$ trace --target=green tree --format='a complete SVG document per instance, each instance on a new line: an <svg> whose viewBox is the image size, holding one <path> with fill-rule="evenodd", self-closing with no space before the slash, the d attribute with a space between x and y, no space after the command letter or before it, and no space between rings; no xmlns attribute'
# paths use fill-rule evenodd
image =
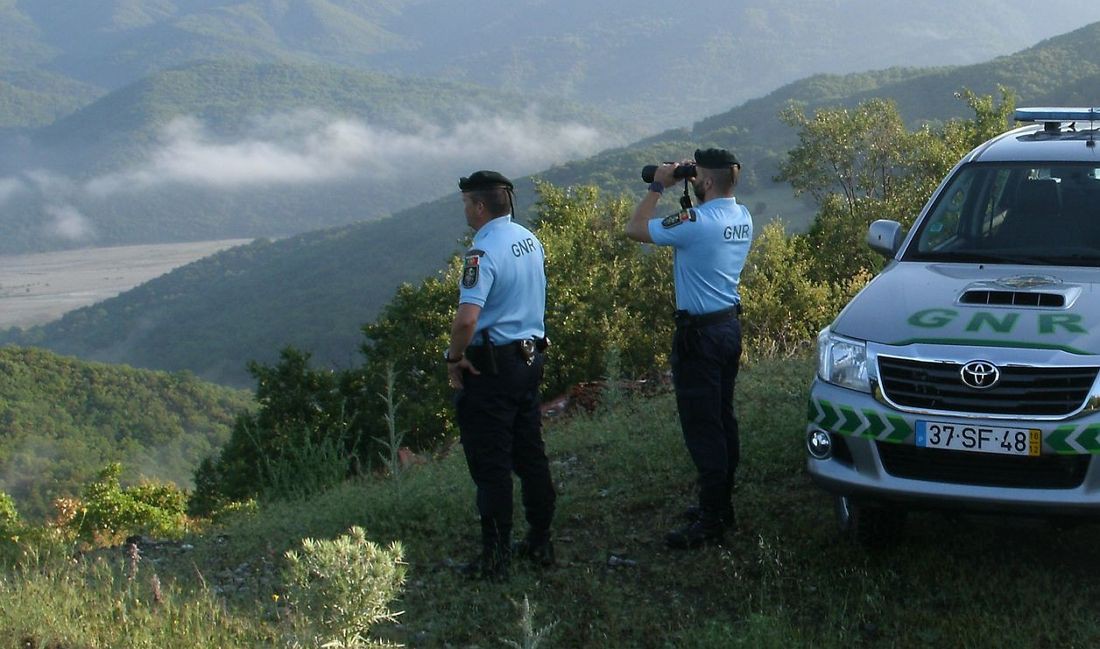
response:
<svg viewBox="0 0 1100 649"><path fill-rule="evenodd" d="M310 354L286 347L280 354L280 362L272 367L250 362L249 370L256 379L258 410L238 414L228 441L216 458L206 458L195 472L195 491L189 503L192 513L209 513L230 502L261 496L274 498L305 495L333 486L353 471L360 453L361 423L357 418L356 373L312 369L309 364Z"/></svg>
<svg viewBox="0 0 1100 649"><path fill-rule="evenodd" d="M457 290L461 269L461 259L455 256L442 273L424 280L419 286L403 284L375 322L362 328L366 339L361 348L366 360L358 379L361 385L359 405L371 437L385 437L387 433L385 393L387 389L387 377L391 367L394 373L394 393L403 400L395 421L397 429L405 431L404 440L413 449L427 449L438 445L454 431L450 416L450 394L441 357L449 339L451 321L457 301Z"/></svg>
<svg viewBox="0 0 1100 649"><path fill-rule="evenodd" d="M820 204L831 194L841 195L850 212L854 212L856 202L862 198L889 200L910 143L910 137L894 102L881 99L871 99L850 110L845 108L823 109L808 117L800 105L792 104L780 113L780 120L799 131L799 144L788 153L787 160L781 164L777 180L789 182L797 194L808 193Z"/></svg>
<svg viewBox="0 0 1100 649"><path fill-rule="evenodd" d="M79 495L81 488L107 463L120 462L127 468L122 480L133 484L143 478L187 484L196 464L228 440L236 413L248 409L253 402L251 394L207 384L185 373L165 373L77 360L39 349L0 347L0 465L3 469L0 488L14 498L27 521L40 521L51 513L54 499Z"/></svg>
<svg viewBox="0 0 1100 649"><path fill-rule="evenodd" d="M884 261L865 244L866 230L875 219L891 219L910 226L925 201L949 170L967 151L1004 130L1014 109L1014 96L1002 87L1000 104L990 96L979 96L966 89L955 95L975 113L971 120L951 120L938 129L926 124L913 131L907 130L894 102L873 98L852 109L822 109L809 118L798 105L791 105L780 114L781 121L799 129L799 145L790 151L777 179L788 181L797 193L808 193L818 202L819 210L805 238L806 251L812 262L808 270L816 281L844 285L857 276L879 271Z"/></svg>
<svg viewBox="0 0 1100 649"><path fill-rule="evenodd" d="M0 490L0 537L12 533L21 527L22 523L13 498Z"/></svg>
<svg viewBox="0 0 1100 649"><path fill-rule="evenodd" d="M1000 101L965 90L956 95L975 113L971 120L951 120L938 129L926 124L910 132L892 101L871 99L852 109L822 109L809 118L797 104L787 107L779 118L799 131L799 144L789 152L778 177L789 182L798 193L809 193L819 204L815 218L806 234L785 235L776 223L766 227L755 242L746 266L743 285L746 308L746 346L756 353L788 353L811 344L814 336L882 266L885 261L864 243L869 225L876 219L893 219L908 227L943 177L966 152L1004 130L1014 109L1014 96L1002 87Z"/></svg>
<svg viewBox="0 0 1100 649"><path fill-rule="evenodd" d="M744 346L749 357L790 356L804 351L814 339L816 334L867 279L866 274L858 274L848 283L822 282L815 280L813 269L814 257L806 252L806 236L787 236L781 222L774 221L763 228L755 239L742 275L742 299L746 306L743 322Z"/></svg>
<svg viewBox="0 0 1100 649"><path fill-rule="evenodd" d="M365 363L359 368L340 372L311 370L308 354L287 348L273 368L253 363L248 368L257 381L258 411L239 415L230 439L218 457L205 460L195 474L196 489L190 505L193 512L210 512L227 503L261 495L289 495L281 475L297 481L301 489L315 483L318 488L355 469L356 461L373 462L390 425L403 432L403 442L418 450L436 448L453 435L452 394L440 356L448 341L452 316L456 307L462 259L456 255L444 271L416 285L403 284L375 322L363 327ZM552 340L544 391L555 395L577 382L602 377L609 352L617 355L622 376L650 376L664 369L672 324L673 299L669 251L628 241L622 229L632 207L626 198L606 199L595 187L561 188L539 183L534 227L547 252L547 334ZM385 396L392 367L393 391L403 405L389 422Z"/></svg>
<svg viewBox="0 0 1100 649"><path fill-rule="evenodd" d="M671 334L674 303L672 288L671 254L667 248L640 245L628 239L622 229L633 207L627 198L607 199L594 186L559 188L545 183L538 185L540 200L537 206L537 233L547 252L547 334L552 343L544 388L549 394L563 391L573 384L603 376L607 354L613 349L618 351L620 372L629 379L655 374L665 366Z"/></svg>

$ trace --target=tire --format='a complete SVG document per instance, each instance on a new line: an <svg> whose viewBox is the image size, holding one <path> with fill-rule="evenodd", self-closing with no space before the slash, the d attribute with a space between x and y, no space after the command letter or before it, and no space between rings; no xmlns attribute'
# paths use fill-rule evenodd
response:
<svg viewBox="0 0 1100 649"><path fill-rule="evenodd" d="M868 550L881 550L890 548L898 544L902 537L907 513L904 509L880 505L856 502L847 496L835 496L834 501L834 509L838 529L841 535Z"/></svg>

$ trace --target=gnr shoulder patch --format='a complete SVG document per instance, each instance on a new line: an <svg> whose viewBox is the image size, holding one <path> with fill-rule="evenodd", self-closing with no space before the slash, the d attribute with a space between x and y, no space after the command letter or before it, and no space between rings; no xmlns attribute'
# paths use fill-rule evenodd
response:
<svg viewBox="0 0 1100 649"><path fill-rule="evenodd" d="M473 288L477 285L479 278L480 260L485 254L484 250L472 249L465 254L465 258L462 276L462 286L467 289Z"/></svg>
<svg viewBox="0 0 1100 649"><path fill-rule="evenodd" d="M686 209L677 213L671 214L662 219L661 224L666 229L674 227L688 221L695 222L697 217L693 209Z"/></svg>

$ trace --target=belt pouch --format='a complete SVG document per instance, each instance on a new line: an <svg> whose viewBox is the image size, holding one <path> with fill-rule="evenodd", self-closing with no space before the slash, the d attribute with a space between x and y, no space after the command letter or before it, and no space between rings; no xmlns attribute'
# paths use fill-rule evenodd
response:
<svg viewBox="0 0 1100 649"><path fill-rule="evenodd" d="M482 372L486 372L491 375L498 375L499 372L496 355L496 349L491 341L488 330L486 329L481 331L482 344L488 367L486 368L479 368Z"/></svg>

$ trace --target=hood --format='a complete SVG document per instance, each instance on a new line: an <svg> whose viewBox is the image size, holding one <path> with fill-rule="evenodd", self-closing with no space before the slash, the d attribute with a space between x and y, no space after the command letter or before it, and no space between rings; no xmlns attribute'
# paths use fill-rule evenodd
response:
<svg viewBox="0 0 1100 649"><path fill-rule="evenodd" d="M1100 270L1087 268L901 262L893 264L859 293L839 315L831 329L839 335L891 345L922 343L1060 350L1079 355L1100 354Z"/></svg>

